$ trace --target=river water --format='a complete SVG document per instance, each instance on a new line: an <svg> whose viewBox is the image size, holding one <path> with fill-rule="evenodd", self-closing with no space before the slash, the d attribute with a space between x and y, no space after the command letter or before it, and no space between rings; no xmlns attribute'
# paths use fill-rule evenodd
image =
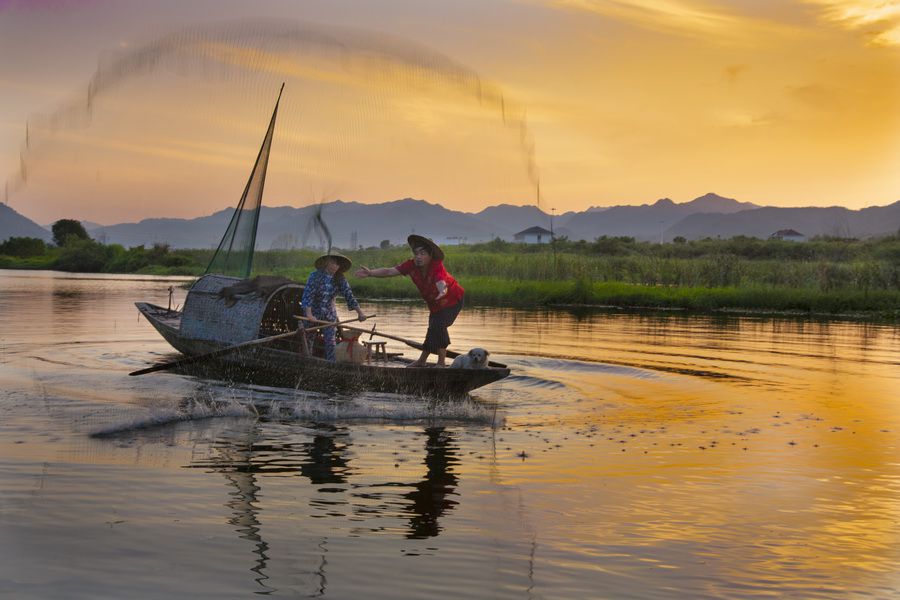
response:
<svg viewBox="0 0 900 600"><path fill-rule="evenodd" d="M0 271L0 598L248 598L257 596L342 598L801 598L900 597L900 329L890 325L781 318L466 308L450 331L455 349L483 346L514 371L510 378L475 391L467 402L441 403L384 394L333 399L308 392L218 383L165 372L131 378L127 372L174 354L132 305L138 299L166 305L172 279ZM383 331L419 339L428 315L418 303L363 303ZM417 351L389 342L390 351Z"/></svg>

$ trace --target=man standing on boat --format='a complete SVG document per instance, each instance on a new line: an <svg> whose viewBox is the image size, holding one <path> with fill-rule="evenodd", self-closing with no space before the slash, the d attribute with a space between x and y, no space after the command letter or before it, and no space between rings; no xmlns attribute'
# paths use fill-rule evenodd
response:
<svg viewBox="0 0 900 600"><path fill-rule="evenodd" d="M311 273L304 288L301 304L304 314L308 318L328 322L337 322L335 298L339 292L344 296L349 310L355 310L360 321L365 321L366 317L360 307L344 275L351 265L350 259L336 252L332 252L321 256L314 262L316 270ZM333 326L322 328L325 350L325 359L335 362L336 328ZM315 334L308 334L310 345L315 340Z"/></svg>
<svg viewBox="0 0 900 600"><path fill-rule="evenodd" d="M431 240L414 234L408 237L408 243L413 252L413 258L393 267L370 269L364 266L355 272L356 276L361 278L374 277L382 278L403 275L408 275L419 290L430 311L428 328L420 357L408 366L413 367L425 366L428 356L433 353L437 355L437 366L445 367L446 351L450 343L448 328L453 324L463 305L464 290L446 270L443 264L444 254L438 245Z"/></svg>

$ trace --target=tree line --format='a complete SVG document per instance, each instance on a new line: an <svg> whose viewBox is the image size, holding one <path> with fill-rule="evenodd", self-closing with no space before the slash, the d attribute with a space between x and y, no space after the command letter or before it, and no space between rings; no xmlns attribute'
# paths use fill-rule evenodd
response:
<svg viewBox="0 0 900 600"><path fill-rule="evenodd" d="M517 281L555 281L620 282L643 285L723 287L757 285L815 288L825 290L849 288L900 290L900 233L880 238L861 239L822 237L800 242L739 236L728 239L675 240L663 244L639 241L632 237L603 236L589 242L559 238L548 244L522 244L497 239L486 243L445 247L447 266L458 277L487 277ZM200 275L212 258L212 249L173 249L164 243L126 248L117 244L103 244L91 239L80 222L65 218L52 224L53 245L36 238L11 238L0 244L0 268L50 269L79 272L134 273L169 275ZM255 273L276 273L304 281L320 251L313 249L256 251L254 263ZM377 247L345 251L357 265L380 266L397 264L408 258L408 247L384 241Z"/></svg>

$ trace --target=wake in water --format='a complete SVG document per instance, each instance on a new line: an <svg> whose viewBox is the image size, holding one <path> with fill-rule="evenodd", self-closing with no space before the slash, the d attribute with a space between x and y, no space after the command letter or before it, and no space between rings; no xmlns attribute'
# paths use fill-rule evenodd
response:
<svg viewBox="0 0 900 600"><path fill-rule="evenodd" d="M216 418L245 418L266 421L302 421L322 423L372 421L388 423L407 422L466 422L501 427L505 421L504 415L498 413L497 407L480 403L470 398L451 401L440 401L387 394L369 394L352 397L332 397L312 392L288 392L271 389L255 389L229 388L230 397L225 397L210 390L208 397L190 398L170 407L154 407L141 416L132 416L116 422L100 426L89 434L96 438L111 437L186 422L199 421Z"/></svg>
<svg viewBox="0 0 900 600"><path fill-rule="evenodd" d="M479 403L469 398L463 400L443 401L426 400L418 398L385 395L381 396L373 394L340 400L330 400L323 401L307 397L288 404L273 402L268 408L267 413L279 419L308 420L319 422L358 421L362 420L391 422L414 421L440 421L469 422L502 426L504 419L497 411L497 407Z"/></svg>
<svg viewBox="0 0 900 600"><path fill-rule="evenodd" d="M154 408L144 415L130 417L124 420L105 425L91 432L90 436L96 438L111 437L136 431L162 427L182 422L224 417L239 417L250 418L255 416L254 411L249 407L242 404L235 399L202 401L196 400L185 401L179 406L168 408Z"/></svg>

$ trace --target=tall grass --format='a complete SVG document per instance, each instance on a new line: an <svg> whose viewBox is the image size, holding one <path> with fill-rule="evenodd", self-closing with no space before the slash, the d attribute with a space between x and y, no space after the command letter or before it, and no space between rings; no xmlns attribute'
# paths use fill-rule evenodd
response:
<svg viewBox="0 0 900 600"><path fill-rule="evenodd" d="M804 243L739 238L663 244L642 243L629 238L598 238L594 243L560 241L552 246L512 244L498 240L487 244L445 247L447 269L466 287L469 303L532 306L552 304L598 304L695 309L746 308L826 312L875 311L896 316L900 313L900 235L870 240L819 239ZM106 272L200 275L213 255L211 250L172 250L163 245L127 249L85 241L79 246L47 249L43 256L18 257L0 256L0 268L64 268L76 271L88 267ZM304 282L321 252L312 249L257 251L254 262L254 274L279 274ZM358 297L418 299L418 291L405 278L359 279L348 277ZM346 252L354 262L354 268L395 266L411 256L406 246Z"/></svg>
<svg viewBox="0 0 900 600"><path fill-rule="evenodd" d="M826 291L779 286L715 287L667 286L652 286L619 282L594 282L584 279L565 281L510 280L491 277L467 277L460 279L466 290L466 302L474 304L532 307L551 305L602 305L623 307L698 310L743 309L829 313L875 312L886 318L900 317L900 291L868 291L849 289ZM404 278L350 280L356 295L362 298L414 299L419 297L415 287Z"/></svg>

